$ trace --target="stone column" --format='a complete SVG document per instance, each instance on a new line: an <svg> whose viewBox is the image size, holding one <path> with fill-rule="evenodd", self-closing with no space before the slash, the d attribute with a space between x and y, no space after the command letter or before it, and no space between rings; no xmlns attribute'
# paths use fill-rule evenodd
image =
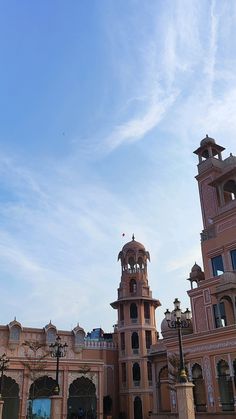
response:
<svg viewBox="0 0 236 419"><path fill-rule="evenodd" d="M157 389L156 374L155 365L153 361L152 364L152 375L153 391L153 413L157 413Z"/></svg>
<svg viewBox="0 0 236 419"><path fill-rule="evenodd" d="M50 397L51 401L51 412L50 419L61 419L62 417L62 400L63 400L62 396L56 395Z"/></svg>
<svg viewBox="0 0 236 419"><path fill-rule="evenodd" d="M4 402L3 400L0 400L0 419L2 419L3 408Z"/></svg>
<svg viewBox="0 0 236 419"><path fill-rule="evenodd" d="M178 407L179 419L194 419L195 417L194 405L193 394L193 389L194 385L189 382L185 382L187 383L180 383L175 385L175 386L177 393L177 399Z"/></svg>

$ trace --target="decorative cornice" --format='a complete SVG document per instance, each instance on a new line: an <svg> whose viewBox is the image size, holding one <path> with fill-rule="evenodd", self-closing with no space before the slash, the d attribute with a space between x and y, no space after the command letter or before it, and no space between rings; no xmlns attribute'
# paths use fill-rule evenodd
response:
<svg viewBox="0 0 236 419"><path fill-rule="evenodd" d="M195 346L191 348L191 347L186 348L186 350L188 353L205 352L211 351L224 348L236 347L236 338L235 340L209 344Z"/></svg>

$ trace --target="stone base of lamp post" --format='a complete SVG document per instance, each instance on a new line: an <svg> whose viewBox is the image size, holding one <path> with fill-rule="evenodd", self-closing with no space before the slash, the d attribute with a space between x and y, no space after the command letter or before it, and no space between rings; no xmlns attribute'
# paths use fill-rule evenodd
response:
<svg viewBox="0 0 236 419"><path fill-rule="evenodd" d="M189 382L185 382L187 383L180 383L175 385L175 386L177 393L177 399L178 407L179 419L194 419L195 417L194 405L193 394L193 389L194 385Z"/></svg>
<svg viewBox="0 0 236 419"><path fill-rule="evenodd" d="M62 417L62 396L56 395L50 397L51 401L51 412L50 419L61 419ZM1 419L1 416L0 418Z"/></svg>
<svg viewBox="0 0 236 419"><path fill-rule="evenodd" d="M4 401L2 400L0 400L0 419L2 419L3 409Z"/></svg>

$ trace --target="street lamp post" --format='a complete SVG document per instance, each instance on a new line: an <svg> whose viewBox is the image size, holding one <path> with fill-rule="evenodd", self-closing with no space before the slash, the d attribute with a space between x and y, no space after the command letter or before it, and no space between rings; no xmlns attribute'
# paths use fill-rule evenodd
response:
<svg viewBox="0 0 236 419"><path fill-rule="evenodd" d="M181 383L185 383L188 381L185 368L183 352L182 335L182 329L185 328L189 328L189 327L191 323L191 313L189 309L188 309L184 312L181 311L180 305L180 301L176 298L175 297L174 303L174 307L175 307L173 312L174 316L174 320L172 317L173 317L171 312L167 309L165 313L165 317L169 328L177 329L178 334L179 352L180 357L179 378L179 382Z"/></svg>
<svg viewBox="0 0 236 419"><path fill-rule="evenodd" d="M58 378L59 376L59 359L65 356L66 354L67 343L62 344L60 336L58 335L56 339L55 343L50 344L51 356L57 359L56 370L56 386L54 390L54 393L58 395L60 391Z"/></svg>
<svg viewBox="0 0 236 419"><path fill-rule="evenodd" d="M0 401L2 398L3 386L4 374L4 370L5 372L8 368L9 359L7 357L5 353L0 357L0 364L1 378L0 395Z"/></svg>

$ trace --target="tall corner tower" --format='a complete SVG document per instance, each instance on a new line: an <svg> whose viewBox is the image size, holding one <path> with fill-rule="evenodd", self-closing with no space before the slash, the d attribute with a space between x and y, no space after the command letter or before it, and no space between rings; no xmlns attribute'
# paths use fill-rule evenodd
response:
<svg viewBox="0 0 236 419"><path fill-rule="evenodd" d="M198 155L199 160L198 167L198 174L196 178L198 182L203 222L203 230L201 234L201 239L202 253L204 268L204 275L200 267L194 265L190 275L191 289L193 281L197 284L196 288L189 291L188 293L191 299L191 303L194 322L194 331L199 332L210 330L220 327L236 324L236 310L235 306L236 296L236 157L231 154L225 159L222 158L222 153L225 149L212 138L206 136L201 142L199 148L193 152Z"/></svg>
<svg viewBox="0 0 236 419"><path fill-rule="evenodd" d="M194 153L198 155L199 159L197 181L198 181L203 221L203 230L201 235L202 251L205 275L206 278L217 276L227 270L232 270L232 266L228 252L231 242L235 247L236 227L236 157L231 154L225 159L222 158L222 152L225 148L217 144L213 138L206 136L201 142L199 147Z"/></svg>
<svg viewBox="0 0 236 419"><path fill-rule="evenodd" d="M124 245L118 256L121 263L121 281L118 290L118 297L116 301L110 304L113 308L118 310L118 321L119 363L120 409L126 419L143 419L147 417L153 406L152 371L151 364L148 359L148 355L151 345L157 342L157 335L155 317L155 310L161 303L157 300L152 298L152 293L148 284L147 263L150 258L149 253L141 243L137 242L133 236L132 240Z"/></svg>

